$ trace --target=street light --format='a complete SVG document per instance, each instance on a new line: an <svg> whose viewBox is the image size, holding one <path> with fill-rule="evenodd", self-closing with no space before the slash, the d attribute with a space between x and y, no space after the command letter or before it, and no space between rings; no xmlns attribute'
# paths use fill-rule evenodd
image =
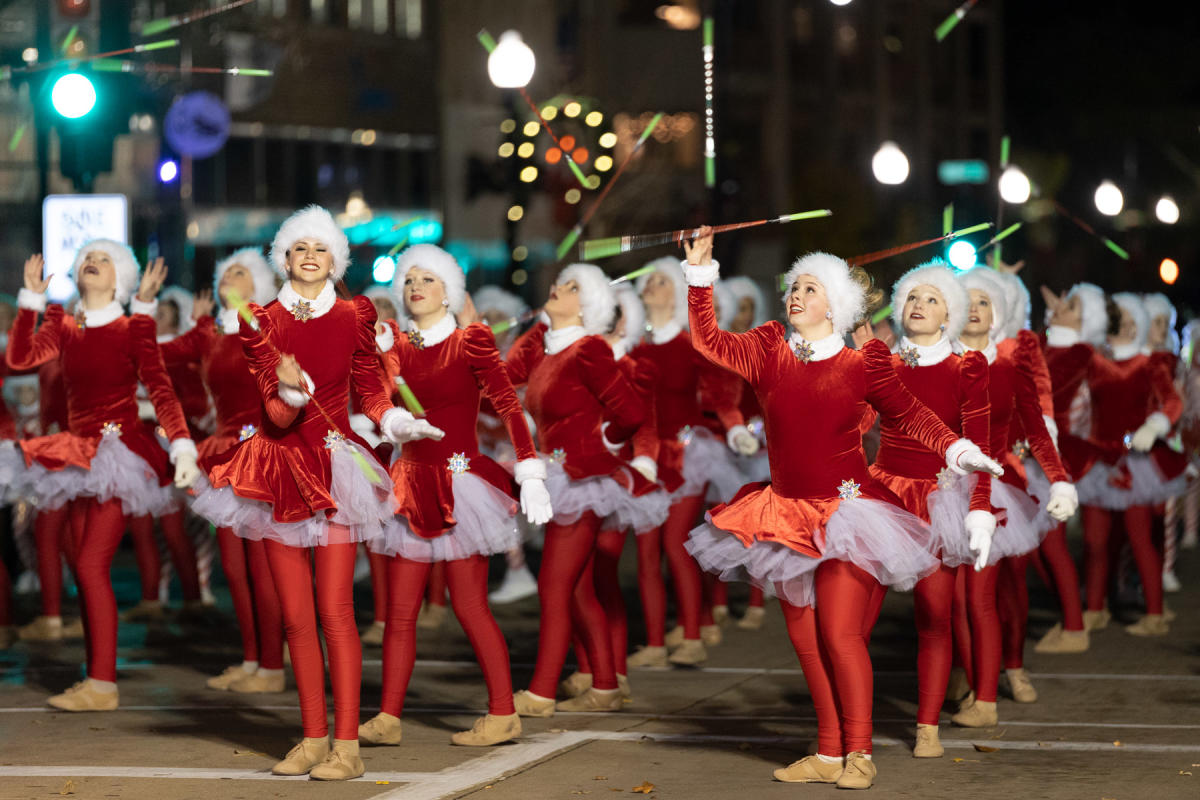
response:
<svg viewBox="0 0 1200 800"><path fill-rule="evenodd" d="M974 245L965 240L960 240L955 242L949 247L948 254L948 258L953 267L961 271L967 270L975 266L977 261L977 251Z"/></svg>
<svg viewBox="0 0 1200 800"><path fill-rule="evenodd" d="M1094 195L1094 201L1097 209L1106 216L1117 216L1122 210L1124 201L1122 191L1111 181L1105 180L1097 188Z"/></svg>
<svg viewBox="0 0 1200 800"><path fill-rule="evenodd" d="M886 140L875 154L872 160L872 170L877 180L881 183L889 185L898 185L904 183L909 174L909 162L903 151L893 142Z"/></svg>
<svg viewBox="0 0 1200 800"><path fill-rule="evenodd" d="M1025 202L1029 199L1031 192L1031 184L1027 176L1018 168L1010 165L1002 174L999 180L998 186L1001 197L1005 202L1012 204L1020 204Z"/></svg>
<svg viewBox="0 0 1200 800"><path fill-rule="evenodd" d="M1160 264L1159 273L1161 280L1168 285L1173 285L1179 277L1179 265L1172 259L1168 258L1164 258Z"/></svg>
<svg viewBox="0 0 1200 800"><path fill-rule="evenodd" d="M1158 200L1155 209L1155 213L1159 221L1172 225L1179 221L1180 211L1175 201L1169 196L1165 195Z"/></svg>
<svg viewBox="0 0 1200 800"><path fill-rule="evenodd" d="M62 116L69 119L77 119L86 115L96 106L97 94L95 87L89 79L80 73L69 73L60 77L54 84L51 91L51 101L54 109Z"/></svg>
<svg viewBox="0 0 1200 800"><path fill-rule="evenodd" d="M534 53L523 41L519 33L511 30L502 33L495 48L488 57L488 73L493 84L499 88L519 89L525 87L530 81L533 75L536 63Z"/></svg>

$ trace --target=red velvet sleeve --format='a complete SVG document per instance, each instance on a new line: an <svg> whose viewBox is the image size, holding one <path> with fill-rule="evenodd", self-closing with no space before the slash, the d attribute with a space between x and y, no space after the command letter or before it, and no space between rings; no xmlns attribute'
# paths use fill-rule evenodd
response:
<svg viewBox="0 0 1200 800"><path fill-rule="evenodd" d="M1051 482L1066 482L1070 480L1045 423L1046 413L1043 400L1041 372L1046 366L1036 339L1031 333L1028 337L1019 337L1017 350L1015 356L1017 371L1015 386L1015 411L1019 416L1031 452Z"/></svg>
<svg viewBox="0 0 1200 800"><path fill-rule="evenodd" d="M506 370L513 386L521 386L528 382L529 375L544 350L543 340L548 327L544 322L538 322L515 341L508 353L505 363Z"/></svg>
<svg viewBox="0 0 1200 800"><path fill-rule="evenodd" d="M1153 401L1156 410L1164 414L1172 425L1178 422L1183 410L1182 400L1177 390L1169 370L1163 361L1151 358L1147 361Z"/></svg>
<svg viewBox="0 0 1200 800"><path fill-rule="evenodd" d="M514 448L518 461L536 458L536 453L523 411L498 350L491 329L484 324L476 323L465 328L464 345L468 360L482 394L489 400L504 424Z"/></svg>
<svg viewBox="0 0 1200 800"><path fill-rule="evenodd" d="M580 364L580 374L586 386L605 411L605 418L611 422L607 438L614 442L622 442L630 438L646 418L646 405L616 364L610 346L599 336L589 336L580 341L577 353Z"/></svg>
<svg viewBox="0 0 1200 800"><path fill-rule="evenodd" d="M158 421L166 431L168 440L191 438L182 408L166 370L156 339L156 324L153 318L143 314L134 314L129 319L130 345L140 381L146 388Z"/></svg>
<svg viewBox="0 0 1200 800"><path fill-rule="evenodd" d="M772 326L768 324L742 334L737 334L722 330L718 326L713 307L711 287L688 287L689 316L692 344L699 353L711 362L745 378L752 386L756 385L766 362L766 341Z"/></svg>
<svg viewBox="0 0 1200 800"><path fill-rule="evenodd" d="M20 309L11 330L5 357L6 364L13 370L22 370L33 369L59 356L59 340L64 314L61 306L53 304L46 309L42 325L35 330L38 313L30 309Z"/></svg>
<svg viewBox="0 0 1200 800"><path fill-rule="evenodd" d="M958 437L931 411L911 394L899 379L891 363L891 355L886 345L876 339L866 343L861 350L863 357L866 382L866 400L885 417L893 418L901 431L915 439L942 457Z"/></svg>
<svg viewBox="0 0 1200 800"><path fill-rule="evenodd" d="M986 358L981 352L967 352L962 358L959 373L960 412L963 436L978 444L985 454L990 455L990 417L991 413L989 393L989 365ZM980 473L970 500L970 510L991 511L991 475L986 473Z"/></svg>
<svg viewBox="0 0 1200 800"><path fill-rule="evenodd" d="M279 363L279 355L268 341L274 327L269 315L263 308L251 303L249 307L257 321L260 330L255 330L241 317L239 331L247 364L258 385L263 401L263 408L271 422L278 427L285 428L293 424L301 409L288 405L278 396L279 385L275 370Z"/></svg>
<svg viewBox="0 0 1200 800"><path fill-rule="evenodd" d="M1047 362L1040 342L1036 334L1031 331L1022 329L1018 334L1017 349L1018 367L1031 373L1042 415L1054 419L1053 398L1053 387Z"/></svg>
<svg viewBox="0 0 1200 800"><path fill-rule="evenodd" d="M698 391L702 408L713 410L725 431L746 423L740 408L741 397L745 381L730 371L715 366L702 359L698 359Z"/></svg>
<svg viewBox="0 0 1200 800"><path fill-rule="evenodd" d="M208 350L215 335L215 320L210 316L205 316L198 320L195 326L187 332L159 346L164 364L168 366L175 366L185 364L198 364Z"/></svg>
<svg viewBox="0 0 1200 800"><path fill-rule="evenodd" d="M633 435L632 444L634 457L645 456L657 462L661 444L658 434L657 425L656 394L654 384L657 378L657 371L651 361L643 359L635 361L635 368L633 380L634 389L638 392L646 406L646 418Z"/></svg>
<svg viewBox="0 0 1200 800"><path fill-rule="evenodd" d="M353 298L356 314L356 347L352 357L351 374L352 387L362 406L363 412L378 425L383 414L394 407L389 398L389 393L384 385L384 372L379 361L375 325L377 317L375 309L370 300L360 295Z"/></svg>

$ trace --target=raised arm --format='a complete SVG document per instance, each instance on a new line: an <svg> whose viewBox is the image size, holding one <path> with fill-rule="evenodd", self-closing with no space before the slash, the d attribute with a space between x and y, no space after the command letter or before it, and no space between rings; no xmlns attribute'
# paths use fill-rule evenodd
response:
<svg viewBox="0 0 1200 800"><path fill-rule="evenodd" d="M194 327L185 333L159 345L162 361L167 366L175 366L187 364L199 364L210 346L215 335L215 320L210 316L202 316L197 321Z"/></svg>
<svg viewBox="0 0 1200 800"><path fill-rule="evenodd" d="M969 352L963 356L959 372L960 410L963 437L977 443L985 454L991 455L989 444L991 440L990 433L989 365L985 356L978 352ZM980 475L970 500L970 510L991 511L991 476L985 473Z"/></svg>
<svg viewBox="0 0 1200 800"><path fill-rule="evenodd" d="M33 369L57 357L59 353L59 338L61 325L64 314L61 306L53 305L47 308L45 292L50 280L42 277L44 263L41 255L33 255L24 264L24 286L18 294L18 315L11 330L5 357L6 364L13 370L28 370ZM45 311L45 317L41 326L37 328L37 316Z"/></svg>

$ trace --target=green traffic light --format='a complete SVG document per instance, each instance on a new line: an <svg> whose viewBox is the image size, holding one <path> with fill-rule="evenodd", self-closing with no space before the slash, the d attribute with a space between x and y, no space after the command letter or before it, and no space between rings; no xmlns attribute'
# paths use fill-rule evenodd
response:
<svg viewBox="0 0 1200 800"><path fill-rule="evenodd" d="M86 115L95 107L97 99L97 92L92 82L84 75L77 73L67 73L56 80L51 91L51 101L54 108L61 116L70 119L77 119Z"/></svg>

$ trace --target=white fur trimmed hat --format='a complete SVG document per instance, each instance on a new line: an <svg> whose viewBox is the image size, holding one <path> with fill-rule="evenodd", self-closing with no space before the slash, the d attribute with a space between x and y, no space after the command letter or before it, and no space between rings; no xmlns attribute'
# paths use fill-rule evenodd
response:
<svg viewBox="0 0 1200 800"><path fill-rule="evenodd" d="M472 301L479 314L485 314L489 311L495 311L507 318L517 317L528 310L528 306L519 296L493 285L485 285L472 294Z"/></svg>
<svg viewBox="0 0 1200 800"><path fill-rule="evenodd" d="M454 315L461 312L465 303L466 292L465 288L466 276L454 256L445 250L433 244L416 244L403 251L396 260L396 269L391 285L391 292L399 314L407 314L404 302L404 283L408 273L414 268L419 268L435 274L443 284L449 312Z"/></svg>
<svg viewBox="0 0 1200 800"><path fill-rule="evenodd" d="M736 314L737 308L737 298L728 286L726 282L719 279L712 284L714 302L718 326L724 330L728 330Z"/></svg>
<svg viewBox="0 0 1200 800"><path fill-rule="evenodd" d="M934 259L907 271L894 284L891 301L892 305L892 319L898 331L903 331L903 313L907 296L915 287L923 285L932 286L942 295L947 308L947 317L945 325L945 334L950 341L957 341L966 323L969 301L968 293L952 268L940 259ZM1003 308L1002 290L996 304L999 308Z"/></svg>
<svg viewBox="0 0 1200 800"><path fill-rule="evenodd" d="M345 274L350 262L350 252L348 238L328 210L316 205L310 205L294 213L284 221L277 232L271 245L270 260L277 273L287 279L286 257L288 251L294 243L306 238L312 238L326 245L333 256L333 267L331 277L339 281Z"/></svg>
<svg viewBox="0 0 1200 800"><path fill-rule="evenodd" d="M597 266L584 263L575 263L564 268L555 279L555 286L574 280L580 287L579 293L583 326L588 334L592 335L606 333L611 326L615 315L616 299L606 274Z"/></svg>
<svg viewBox="0 0 1200 800"><path fill-rule="evenodd" d="M1140 297L1134 293L1123 292L1112 295L1112 300L1126 313L1133 317L1137 330L1134 341L1139 350L1145 347L1149 331L1150 316Z"/></svg>
<svg viewBox="0 0 1200 800"><path fill-rule="evenodd" d="M644 332L645 318L645 310L639 295L634 287L627 281L612 288L625 323L625 332L622 342L627 352L632 350L639 342Z"/></svg>
<svg viewBox="0 0 1200 800"><path fill-rule="evenodd" d="M791 287L799 275L812 275L825 289L832 316L832 322L835 333L842 335L850 331L865 313L866 301L864 289L850 277L850 267L846 261L836 256L821 252L813 252L797 259L784 277L785 291L783 297L784 304L791 291Z"/></svg>
<svg viewBox="0 0 1200 800"><path fill-rule="evenodd" d="M1068 293L1068 299L1073 296L1079 296L1081 308L1081 323L1080 336L1084 342L1097 346L1105 344L1108 325L1107 307L1103 290L1093 284L1084 282L1074 285Z"/></svg>
<svg viewBox="0 0 1200 800"><path fill-rule="evenodd" d="M258 247L246 247L237 250L217 263L215 270L213 286L214 296L219 299L218 287L226 271L235 264L240 265L248 270L253 280L254 292L250 300L261 306L268 304L277 295L276 275Z"/></svg>
<svg viewBox="0 0 1200 800"><path fill-rule="evenodd" d="M195 299L193 293L179 286L170 286L162 289L158 296L159 303L169 302L174 303L178 311L178 333L185 333L195 325L192 315Z"/></svg>
<svg viewBox="0 0 1200 800"><path fill-rule="evenodd" d="M768 318L768 311L765 296L757 282L746 276L736 276L723 281L724 285L732 292L738 304L745 298L750 298L754 305L754 314L751 327L757 327L763 324Z"/></svg>
<svg viewBox="0 0 1200 800"><path fill-rule="evenodd" d="M1028 328L1032 310L1030 293L1024 282L1018 275L1006 272L996 271L996 275L1000 278L1005 287L1006 307L1004 327L1000 330L999 340L1015 338L1022 329Z"/></svg>
<svg viewBox="0 0 1200 800"><path fill-rule="evenodd" d="M672 281L675 292L675 304L673 316L674 320L684 329L688 329L688 304L687 295L688 285L678 258L668 256L664 256L647 263L644 267L653 267L655 272L663 273ZM641 296L647 283L654 272L640 276L637 280L636 287L639 296Z"/></svg>
<svg viewBox="0 0 1200 800"><path fill-rule="evenodd" d="M108 256L114 266L115 276L115 300L123 305L127 304L138 287L140 276L140 266L132 250L126 245L110 239L96 239L85 243L78 250L70 271L70 277L78 285L79 271L88 253L98 251Z"/></svg>
<svg viewBox="0 0 1200 800"><path fill-rule="evenodd" d="M1152 293L1141 296L1151 321L1160 316L1167 316L1167 349L1178 355L1180 348L1180 341L1179 334L1176 329L1177 323L1177 313L1175 307L1163 293Z"/></svg>
<svg viewBox="0 0 1200 800"><path fill-rule="evenodd" d="M970 302L969 291L973 289L980 291L987 295L992 307L993 322L989 335L993 342L998 342L1005 338L1002 334L1010 322L1008 300L1006 293L1007 285L998 271L986 266L977 266L959 275L959 280L968 293L968 310Z"/></svg>

